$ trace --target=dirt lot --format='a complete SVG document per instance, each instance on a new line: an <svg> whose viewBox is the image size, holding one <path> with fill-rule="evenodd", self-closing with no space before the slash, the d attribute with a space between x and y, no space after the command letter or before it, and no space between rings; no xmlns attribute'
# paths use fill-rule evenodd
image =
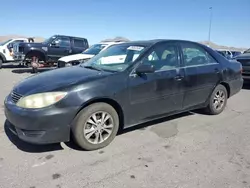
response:
<svg viewBox="0 0 250 188"><path fill-rule="evenodd" d="M89 152L82 151L72 143L37 146L28 144L19 140L6 129L5 117L2 106L5 97L10 91L14 84L32 74L26 69L8 67L0 71L0 102L1 106L0 115L0 188L78 188L82 187L93 188L97 187L118 188L124 187L131 188L198 188L229 188L250 188L250 86L245 85L241 92L229 100L227 108L220 116L209 116L193 112L183 114L131 129L116 137L112 144L102 150Z"/></svg>

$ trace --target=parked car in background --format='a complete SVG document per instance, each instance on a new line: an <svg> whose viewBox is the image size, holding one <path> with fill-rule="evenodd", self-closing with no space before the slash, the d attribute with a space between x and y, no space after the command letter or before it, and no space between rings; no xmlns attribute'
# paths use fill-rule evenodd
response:
<svg viewBox="0 0 250 188"><path fill-rule="evenodd" d="M27 78L15 86L5 100L5 114L7 119L12 125L8 128L21 139L28 142L39 144L43 144L69 141L71 133L78 145L87 150L94 150L107 146L115 137L119 129L127 128L140 123L186 111L203 108L210 114L214 115L219 114L223 111L229 98L241 90L243 82L241 73L242 67L238 61L229 61L210 48L198 43L180 40L151 40L147 41L128 42L111 46L98 54L85 63L80 65L49 71Z"/></svg>
<svg viewBox="0 0 250 188"><path fill-rule="evenodd" d="M215 51L217 52L223 56L223 57L227 58L226 54L222 51L216 50Z"/></svg>
<svg viewBox="0 0 250 188"><path fill-rule="evenodd" d="M57 67L60 68L67 66L72 66L77 65L81 63L83 63L90 59L102 51L115 44L122 43L118 41L119 42L103 42L96 44L93 45L89 48L81 53L67 56L65 56L59 59L57 63Z"/></svg>
<svg viewBox="0 0 250 188"><path fill-rule="evenodd" d="M0 43L0 69L1 69L3 64L6 63L12 62L14 61L13 54L13 45L16 43L24 42L25 43L29 42L32 39L30 38L12 38L14 39L10 39L4 42Z"/></svg>
<svg viewBox="0 0 250 188"><path fill-rule="evenodd" d="M229 50L221 49L217 49L218 52L228 59L232 59L233 57L233 53Z"/></svg>
<svg viewBox="0 0 250 188"><path fill-rule="evenodd" d="M89 47L88 40L85 38L71 36L59 35L54 35L43 42L41 43L19 43L15 45L14 46L14 58L16 61L20 61L25 62L26 65L32 67L34 73L36 73L39 67L49 67L54 66L54 63L56 63L58 59L64 56L80 53L85 50Z"/></svg>
<svg viewBox="0 0 250 188"><path fill-rule="evenodd" d="M233 58L234 57L235 57L243 53L240 51L232 51Z"/></svg>
<svg viewBox="0 0 250 188"><path fill-rule="evenodd" d="M243 53L239 55L234 58L235 59L242 64L243 69L242 76L243 74L243 79L246 81L250 81L250 49L247 50L243 52L245 53Z"/></svg>

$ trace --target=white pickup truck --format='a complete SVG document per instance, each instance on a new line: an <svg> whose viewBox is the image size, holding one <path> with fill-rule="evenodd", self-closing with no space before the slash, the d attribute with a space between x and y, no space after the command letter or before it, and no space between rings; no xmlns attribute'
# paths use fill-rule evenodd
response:
<svg viewBox="0 0 250 188"><path fill-rule="evenodd" d="M26 42L32 42L30 41L34 42L35 41L31 38L12 38L14 39L10 39L4 42L0 43L0 70L2 67L3 63L13 62L14 60L12 54L12 50L15 43Z"/></svg>

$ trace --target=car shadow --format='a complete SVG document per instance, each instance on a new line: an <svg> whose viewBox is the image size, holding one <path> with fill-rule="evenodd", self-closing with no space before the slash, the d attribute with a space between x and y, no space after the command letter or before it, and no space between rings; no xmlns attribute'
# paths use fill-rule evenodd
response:
<svg viewBox="0 0 250 188"><path fill-rule="evenodd" d="M187 111L189 112L185 112L178 114L174 115L165 117L158 119L146 122L146 123L139 124L132 127L131 127L124 129L119 130L118 135L122 135L127 133L130 132L138 130L143 130L147 128L148 127L154 126L161 123L167 123L167 122L172 120L177 119L188 116L196 114L195 112Z"/></svg>
<svg viewBox="0 0 250 188"><path fill-rule="evenodd" d="M32 68L28 68L26 67L22 69L16 69L12 70L12 73L21 74L25 73L29 73L34 74L32 72ZM47 71L55 69L53 68L40 68L42 69L38 69L38 73L44 72Z"/></svg>
<svg viewBox="0 0 250 188"><path fill-rule="evenodd" d="M19 64L20 65L12 64L3 64L2 67L3 69L7 69L20 68L20 69L23 68L28 68L26 66Z"/></svg>
<svg viewBox="0 0 250 188"><path fill-rule="evenodd" d="M7 119L4 124L4 129L5 133L9 139L19 150L30 153L40 153L52 151L63 150L63 149L59 143L57 144L41 145L37 145L28 143L21 140L14 134L10 131L9 127L11 124Z"/></svg>
<svg viewBox="0 0 250 188"><path fill-rule="evenodd" d="M40 153L52 151L63 150L64 148L58 143L59 144L55 144L37 145L28 143L21 140L14 134L10 131L8 127L10 123L7 119L5 122L4 128L5 132L9 139L16 147L22 151L32 153ZM186 112L175 115L162 118L144 123L136 125L132 127L124 129L119 130L118 134L116 135L118 136L134 131L139 130L143 130L148 127L153 126L157 124L163 123L172 120L188 116L193 115L197 113L200 113L200 111L189 111L191 112ZM85 151L76 144L73 139L72 139L68 142L65 142L65 145L71 149L81 151ZM72 136L71 134L71 138L74 138Z"/></svg>
<svg viewBox="0 0 250 188"><path fill-rule="evenodd" d="M179 118L188 116L193 115L197 113L201 114L200 110L196 110L198 111L186 112L175 115L170 116L158 119L151 121L149 121L145 123L139 124L129 128L124 129L120 129L118 132L117 136L119 136L133 131L140 130L144 130L148 127L157 125L158 124L166 122L166 123L171 120L177 119ZM83 151L85 151L81 148L71 139L72 140L64 144L66 145L70 148L74 150ZM168 126L167 124L166 126ZM72 139L72 136L71 137Z"/></svg>

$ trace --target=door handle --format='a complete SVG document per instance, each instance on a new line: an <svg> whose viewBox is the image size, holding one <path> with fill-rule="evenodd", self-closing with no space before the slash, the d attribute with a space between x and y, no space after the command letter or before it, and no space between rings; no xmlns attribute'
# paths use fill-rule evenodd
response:
<svg viewBox="0 0 250 188"><path fill-rule="evenodd" d="M178 76L175 77L175 80L180 81L185 77L183 76L178 75Z"/></svg>

